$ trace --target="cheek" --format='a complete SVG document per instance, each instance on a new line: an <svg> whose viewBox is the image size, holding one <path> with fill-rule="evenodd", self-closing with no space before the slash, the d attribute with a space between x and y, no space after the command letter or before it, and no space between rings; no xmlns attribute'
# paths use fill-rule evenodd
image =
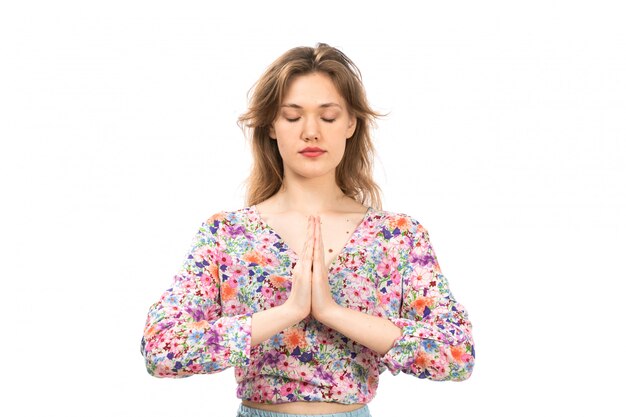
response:
<svg viewBox="0 0 626 417"><path fill-rule="evenodd" d="M345 154L346 142L345 138L336 138L331 146L329 146L329 150L331 154L332 159L338 164L343 158Z"/></svg>
<svg viewBox="0 0 626 417"><path fill-rule="evenodd" d="M330 133L331 131L334 137L335 136L340 136L345 138L347 136L345 136L349 129L349 121L345 120L341 120L340 122L339 120L334 123L330 124L328 128Z"/></svg>
<svg viewBox="0 0 626 417"><path fill-rule="evenodd" d="M279 152L283 158L289 154L290 153L289 148L289 144L284 141L280 135L281 134L278 134L276 142L277 142L277 145Z"/></svg>
<svg viewBox="0 0 626 417"><path fill-rule="evenodd" d="M274 124L275 134L279 137L289 136L294 134L295 131L296 133L295 125L287 122L280 121L275 123Z"/></svg>

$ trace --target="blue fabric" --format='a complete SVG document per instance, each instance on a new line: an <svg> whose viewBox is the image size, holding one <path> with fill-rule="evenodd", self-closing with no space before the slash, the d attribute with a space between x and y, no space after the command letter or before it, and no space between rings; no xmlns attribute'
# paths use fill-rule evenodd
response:
<svg viewBox="0 0 626 417"><path fill-rule="evenodd" d="M237 415L237 417L286 417L305 416L328 417L371 417L367 404L356 410L352 411L328 414L304 414L282 413L269 411L248 407L240 403Z"/></svg>

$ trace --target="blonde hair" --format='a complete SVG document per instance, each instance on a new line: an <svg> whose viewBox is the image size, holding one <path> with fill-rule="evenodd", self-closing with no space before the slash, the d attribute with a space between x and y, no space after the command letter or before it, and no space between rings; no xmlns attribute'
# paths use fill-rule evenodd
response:
<svg viewBox="0 0 626 417"><path fill-rule="evenodd" d="M252 170L246 181L246 205L253 205L262 202L279 191L283 183L284 167L276 141L270 138L269 129L276 118L283 98L293 77L316 72L322 72L330 76L335 86L346 102L351 113L356 116L357 124L354 134L346 143L345 154L336 169L335 179L338 186L345 195L367 206L382 209L381 190L373 179L373 158L376 153L370 134L370 129L374 124L374 119L383 115L374 111L367 102L360 71L352 61L339 50L324 43L319 43L314 47L298 47L288 50L271 64L252 88L248 110L238 118L238 123L241 128L251 133L253 160Z"/></svg>

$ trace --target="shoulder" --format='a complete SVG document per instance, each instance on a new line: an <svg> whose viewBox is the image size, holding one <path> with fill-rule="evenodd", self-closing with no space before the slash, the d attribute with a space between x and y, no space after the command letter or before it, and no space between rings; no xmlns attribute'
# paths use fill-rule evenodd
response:
<svg viewBox="0 0 626 417"><path fill-rule="evenodd" d="M243 230L243 227L238 228L239 223L242 225L244 209L239 210L222 210L211 213L201 222L200 226L196 229L196 233L194 239L194 246L201 247L209 247L220 248L224 247L229 238L238 233L238 230Z"/></svg>
<svg viewBox="0 0 626 417"><path fill-rule="evenodd" d="M398 253L402 256L408 256L407 261L409 263L419 262L424 265L435 260L432 247L430 241L429 232L417 218L404 212L396 212L380 210L381 218L379 239L383 244L387 245L389 253Z"/></svg>
<svg viewBox="0 0 626 417"><path fill-rule="evenodd" d="M218 227L222 225L234 226L235 225L244 223L247 218L250 211L249 206L244 208L229 210L223 210L215 212L209 215L203 222L204 225L209 226Z"/></svg>
<svg viewBox="0 0 626 417"><path fill-rule="evenodd" d="M383 231L392 235L399 235L411 237L427 234L427 230L417 218L407 213L378 209L372 209L372 219L379 219L379 225Z"/></svg>
<svg viewBox="0 0 626 417"><path fill-rule="evenodd" d="M217 211L209 215L202 223L201 229L206 233L217 239L226 236L231 237L244 233L248 228L253 219L253 210L249 207L245 207L243 208Z"/></svg>

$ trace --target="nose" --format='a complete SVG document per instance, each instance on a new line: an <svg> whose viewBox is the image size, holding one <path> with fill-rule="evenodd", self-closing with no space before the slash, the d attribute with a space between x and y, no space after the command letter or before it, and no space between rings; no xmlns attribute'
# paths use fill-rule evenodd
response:
<svg viewBox="0 0 626 417"><path fill-rule="evenodd" d="M303 138L308 141L313 139L318 140L319 138L319 131L317 123L315 118L306 118L302 134Z"/></svg>

